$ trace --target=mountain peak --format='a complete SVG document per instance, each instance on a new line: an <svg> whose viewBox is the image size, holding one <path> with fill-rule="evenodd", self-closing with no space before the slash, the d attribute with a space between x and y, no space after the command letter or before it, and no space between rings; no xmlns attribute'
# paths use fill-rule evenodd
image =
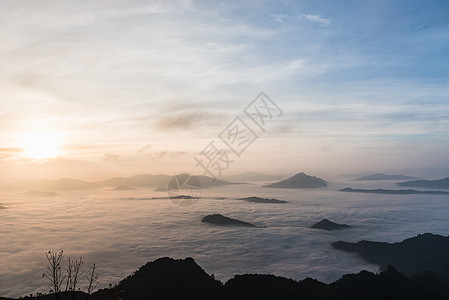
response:
<svg viewBox="0 0 449 300"><path fill-rule="evenodd" d="M308 175L303 172L300 172L287 179L274 183L266 185L263 187L278 188L316 188L323 187L327 186L327 182L320 178L313 176Z"/></svg>

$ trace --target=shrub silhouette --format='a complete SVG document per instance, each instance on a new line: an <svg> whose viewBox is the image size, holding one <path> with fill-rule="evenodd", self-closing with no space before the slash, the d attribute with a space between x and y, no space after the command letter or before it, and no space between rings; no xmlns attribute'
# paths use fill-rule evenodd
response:
<svg viewBox="0 0 449 300"><path fill-rule="evenodd" d="M67 265L64 275L62 265L64 254L63 250L58 251L51 250L46 253L46 257L48 262L47 271L41 276L49 281L49 292L54 294L56 300L62 299L67 299L68 296L71 295L72 300L78 299L78 296L81 292L80 288L76 289L84 272L82 269L84 262L82 258L73 260L69 257ZM96 270L96 266L94 262L86 277L87 281L87 293L85 294L87 300L96 288L98 284L98 277L99 275ZM64 291L61 289L64 283L65 281L65 287Z"/></svg>

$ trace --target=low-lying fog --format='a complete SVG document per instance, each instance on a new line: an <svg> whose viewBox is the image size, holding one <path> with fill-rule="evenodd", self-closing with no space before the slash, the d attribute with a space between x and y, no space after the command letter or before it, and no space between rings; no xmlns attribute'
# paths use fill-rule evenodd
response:
<svg viewBox="0 0 449 300"><path fill-rule="evenodd" d="M357 182L331 184L327 188L307 190L263 188L256 184L233 185L203 190L202 197L192 206L183 208L174 205L165 192L155 192L149 189L126 191L93 190L88 192L65 192L53 197L38 197L28 196L23 192L2 192L0 200L0 296L17 296L39 292L48 292L48 284L42 275L46 267L45 253L51 249L64 250L65 258L82 256L86 267L95 261L100 275L100 288L114 284L148 261L165 256L177 258L191 257L210 274L215 274L216 278L224 281L236 274L249 273L270 273L300 280L308 276L326 282L334 281L344 274L363 270L377 271L377 267L364 262L355 255L333 250L329 244L336 240L355 241L363 239L386 241L398 241L422 233L429 232L446 235L449 227L447 216L449 208L449 197L445 195L382 195L338 192L342 187L376 187L395 188L393 183L380 182L365 184ZM255 224L258 228L236 227L223 227L202 223L201 218L214 212ZM353 226L349 229L330 232L308 228L323 218ZM252 196L275 198L290 202L285 204L265 204L245 202L236 198Z"/></svg>

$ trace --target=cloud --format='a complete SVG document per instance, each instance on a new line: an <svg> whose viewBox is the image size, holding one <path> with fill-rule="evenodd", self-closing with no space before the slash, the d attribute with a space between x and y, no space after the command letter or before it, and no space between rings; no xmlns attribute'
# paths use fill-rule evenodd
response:
<svg viewBox="0 0 449 300"><path fill-rule="evenodd" d="M172 130L181 131L189 131L201 127L205 127L209 128L211 125L214 126L219 124L218 120L223 119L225 115L220 113L210 112L204 112L188 112L178 113L161 117L157 122L155 126L157 130L168 131Z"/></svg>
<svg viewBox="0 0 449 300"><path fill-rule="evenodd" d="M22 149L21 148L9 147L7 148L0 148L0 152L5 152L9 153L14 152L12 153L17 152L22 152Z"/></svg>
<svg viewBox="0 0 449 300"><path fill-rule="evenodd" d="M2 147L4 148L0 148L0 161L6 160L10 158L14 158L18 153L22 152L22 150L21 148L9 147Z"/></svg>
<svg viewBox="0 0 449 300"><path fill-rule="evenodd" d="M154 153L154 157L162 159L163 158L168 157L172 158L184 156L189 153L185 151L159 151L161 152L156 152Z"/></svg>
<svg viewBox="0 0 449 300"><path fill-rule="evenodd" d="M285 24L288 19L290 19L290 16L286 14L272 14L269 16L271 16L273 20L281 24Z"/></svg>
<svg viewBox="0 0 449 300"><path fill-rule="evenodd" d="M103 156L103 160L106 161L117 161L120 157L122 155L118 154L104 154Z"/></svg>
<svg viewBox="0 0 449 300"><path fill-rule="evenodd" d="M283 191L282 199L290 203L269 209L234 199L247 195L264 193L266 197L279 198L279 190L262 189L256 185L239 185L239 188L226 187L215 190L209 199L206 195L192 207L178 208L168 199L150 200L136 200L131 198L161 197L160 193L149 190L139 190L123 195L114 195L109 191L97 190L59 196L55 209L55 199L31 199L22 195L2 192L2 206L6 207L2 220L2 248L0 277L1 281L0 296L15 297L38 292L47 292L47 281L39 276L46 268L45 252L51 249L63 249L65 255L64 266L69 257L76 258L82 256L86 267L95 262L101 275L99 288L105 287L110 283L114 284L148 261L164 256L179 257L193 257L208 274L214 273L219 280L227 280L236 274L251 273L271 273L299 280L308 276L328 282L335 280L345 273L356 272L365 269L376 271L376 267L351 254L331 249L330 243L336 240L354 241L366 239L395 242L423 232L445 233L447 226L447 202L444 196L435 196L434 201L422 201L421 197L414 195L407 196L407 202L421 204L404 206L404 199L366 195L362 202L359 195L350 195L331 190L324 193L310 193L308 197L298 198L297 191ZM201 218L213 211L262 226L253 229L201 225ZM310 225L324 218L353 225L350 231L328 233L310 229ZM32 218L34 222L23 222L23 218ZM19 198L23 206L15 206ZM216 201L213 196L226 197ZM80 285L86 284L84 277Z"/></svg>
<svg viewBox="0 0 449 300"><path fill-rule="evenodd" d="M326 152L332 151L333 149L333 147L331 146L323 146L322 148L321 146L321 151Z"/></svg>
<svg viewBox="0 0 449 300"><path fill-rule="evenodd" d="M320 15L314 14L301 14L299 17L299 19L310 21L316 24L320 27L326 27L330 25L332 21L331 20L331 19L322 18Z"/></svg>
<svg viewBox="0 0 449 300"><path fill-rule="evenodd" d="M147 144L141 148L137 151L137 154L145 154L145 153L150 151L152 147L152 146L153 145Z"/></svg>

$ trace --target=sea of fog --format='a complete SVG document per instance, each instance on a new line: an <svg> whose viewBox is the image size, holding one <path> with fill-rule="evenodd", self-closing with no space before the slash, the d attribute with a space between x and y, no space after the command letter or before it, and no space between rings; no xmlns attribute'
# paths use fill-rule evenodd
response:
<svg viewBox="0 0 449 300"><path fill-rule="evenodd" d="M176 258L193 257L206 272L225 282L235 274L250 273L269 273L296 279L312 277L325 282L332 282L344 274L362 270L379 271L376 266L367 263L355 255L332 249L329 243L340 240L355 242L362 239L393 242L427 232L445 235L449 233L449 195L383 195L339 192L338 189L348 186L355 188L396 188L392 182L349 182L331 183L328 188L314 189L277 189L263 188L258 184L244 184L205 189L195 204L188 207L175 206L166 193L145 189L129 191L112 191L105 189L77 192L64 192L54 197L36 197L26 196L24 191L0 192L0 296L14 297L39 292L48 292L48 283L42 276L46 267L45 253L52 249L63 249L65 257L77 258L82 256L86 267L95 262L100 274L100 288L117 282L145 263L164 256ZM255 224L256 228L216 226L200 222L203 216L218 213ZM308 228L323 218L353 226L349 229L330 232ZM237 199L248 195L289 201L284 204L264 204L247 202Z"/></svg>

